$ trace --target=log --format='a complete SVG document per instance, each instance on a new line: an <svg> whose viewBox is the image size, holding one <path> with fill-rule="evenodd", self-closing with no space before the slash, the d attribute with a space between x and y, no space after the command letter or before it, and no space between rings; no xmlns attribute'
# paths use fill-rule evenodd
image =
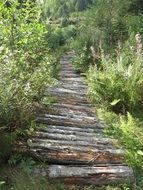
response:
<svg viewBox="0 0 143 190"><path fill-rule="evenodd" d="M35 168L33 172L34 175L39 176L47 177L48 179L52 179L53 181L58 180L59 180L65 184L70 185L74 185L72 184L79 185L96 185L100 186L105 185L112 185L127 184L133 184L135 181L132 169L126 166L118 165L119 166L114 165L108 166L95 166L89 167L83 166L79 167L73 166L53 165L51 165L51 166L43 168Z"/></svg>
<svg viewBox="0 0 143 190"><path fill-rule="evenodd" d="M83 85L71 84L61 84L61 87L66 89L73 90L81 90L85 91L86 94L87 92L87 86Z"/></svg>
<svg viewBox="0 0 143 190"><path fill-rule="evenodd" d="M78 98L79 97L87 95L85 94L87 93L83 90L82 89L78 90L72 90L59 87L60 88L53 87L55 88L51 88L47 89L47 93L50 94L48 93L55 95L59 96L58 95L60 94L62 96L66 96L71 97L69 96L74 96Z"/></svg>
<svg viewBox="0 0 143 190"><path fill-rule="evenodd" d="M73 69L68 71L69 70L64 70L64 69L60 71L59 73L60 75L64 74L63 75L65 74L70 75L68 74L73 74L80 77L81 76L77 74Z"/></svg>
<svg viewBox="0 0 143 190"><path fill-rule="evenodd" d="M95 119L95 114L91 108L85 105L85 106L72 105L68 104L62 104L54 103L53 105L49 107L50 108L46 110L47 112L47 114L55 115L66 116L72 117L76 116L77 117L84 117L86 118L90 117L94 117Z"/></svg>
<svg viewBox="0 0 143 190"><path fill-rule="evenodd" d="M103 141L90 142L86 141L74 141L70 140L68 141L64 140L60 140L46 139L42 139L34 137L30 139L32 142L39 143L45 143L49 144L62 146L63 145L70 146L74 146L79 147L77 146L84 147L97 148L95 149L100 148L98 149L103 148L112 148L112 150L114 146L117 145L117 140L113 139L105 142L106 141L101 142Z"/></svg>
<svg viewBox="0 0 143 190"><path fill-rule="evenodd" d="M69 128L65 129L53 128L48 127L46 128L41 129L39 130L50 134L58 134L71 135L82 136L91 138L89 137L93 137L97 136L95 137L100 136L98 137L104 136L100 133L97 133L99 134L92 132L94 133L91 133L83 131L79 131L69 130Z"/></svg>
<svg viewBox="0 0 143 190"><path fill-rule="evenodd" d="M72 66L65 65L61 65L61 71L67 72L70 71L74 71Z"/></svg>
<svg viewBox="0 0 143 190"><path fill-rule="evenodd" d="M74 115L79 116L89 117L94 115L90 113L91 114L82 111L67 109L69 108L64 108L50 107L47 112L48 113L54 115L67 116L67 115L71 117Z"/></svg>
<svg viewBox="0 0 143 190"><path fill-rule="evenodd" d="M54 134L43 132L37 132L39 131L36 132L32 135L30 136L34 138L44 139L55 140L70 141L83 141L85 142L98 144L111 145L115 144L117 141L113 139L100 137L95 135L95 137L91 137L89 138L84 136L70 135L58 134Z"/></svg>
<svg viewBox="0 0 143 190"><path fill-rule="evenodd" d="M74 81L70 80L66 81L68 80L61 79L61 81L60 79L61 83L68 85L78 85L76 86L80 85L84 85L85 84L82 80L82 82L78 81Z"/></svg>
<svg viewBox="0 0 143 190"><path fill-rule="evenodd" d="M87 126L96 127L94 128L98 127L102 128L104 127L105 129L105 126L101 125L97 125L97 118L93 117L78 116L74 115L72 117L68 116L63 116L55 115L45 114L37 117L37 122L43 123L51 125L60 125L64 126L62 125L75 126L85 126L89 127Z"/></svg>
<svg viewBox="0 0 143 190"><path fill-rule="evenodd" d="M78 78L80 77L76 74L72 73L67 73L67 71L65 71L64 75L63 73L59 73L59 77L64 78Z"/></svg>
<svg viewBox="0 0 143 190"><path fill-rule="evenodd" d="M62 109L68 109L77 111L84 112L89 115L92 114L90 115L95 116L94 110L91 106L90 108L90 105L75 105L60 103L61 104L57 103L55 103L50 107L53 108L51 107L55 108L59 109L57 108Z"/></svg>
<svg viewBox="0 0 143 190"><path fill-rule="evenodd" d="M105 164L122 164L124 161L124 151L120 149L105 148L105 147L98 146L97 148L88 146L86 147L81 146L65 145L57 145L49 143L42 142L36 141L38 142L33 142L28 146L22 147L21 145L19 153L20 152L25 153L27 153L36 158L49 163L71 164L78 165L86 165Z"/></svg>
<svg viewBox="0 0 143 190"><path fill-rule="evenodd" d="M81 82L82 84L83 80L80 78L66 78L64 77L60 80L63 81L68 81L66 82L70 81L77 82Z"/></svg>
<svg viewBox="0 0 143 190"><path fill-rule="evenodd" d="M80 97L77 98L75 97L74 96L69 98L61 96L60 94L59 96L57 95L58 96L53 95L51 96L55 98L57 103L61 103L75 105L80 105L85 106L89 105L89 104L85 98L83 97L78 98Z"/></svg>
<svg viewBox="0 0 143 190"><path fill-rule="evenodd" d="M80 127L73 127L65 126L61 126L47 125L49 126L45 125L44 127L40 128L39 127L39 131L46 131L48 129L59 129L68 131L79 132L94 133L98 133L96 132L101 133L103 132L103 129L92 128Z"/></svg>

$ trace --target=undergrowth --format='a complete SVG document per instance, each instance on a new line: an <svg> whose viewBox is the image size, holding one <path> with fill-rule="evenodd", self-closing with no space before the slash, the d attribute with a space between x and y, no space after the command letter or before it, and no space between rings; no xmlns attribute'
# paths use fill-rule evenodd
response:
<svg viewBox="0 0 143 190"><path fill-rule="evenodd" d="M142 87L143 87L142 56L143 55L142 48L141 37L138 33L135 37L136 40L131 42L129 41L121 48L116 49L117 56L107 56L102 52L101 66L98 69L97 66L91 66L87 74L87 82L89 86L89 98L92 102L98 109L98 114L99 118L105 122L109 127L105 132L106 135L114 138L119 139L120 146L126 149L125 161L128 165L132 167L134 171L136 179L136 189L140 190L143 185L143 127L142 110L143 94ZM133 44L131 47L131 43Z"/></svg>

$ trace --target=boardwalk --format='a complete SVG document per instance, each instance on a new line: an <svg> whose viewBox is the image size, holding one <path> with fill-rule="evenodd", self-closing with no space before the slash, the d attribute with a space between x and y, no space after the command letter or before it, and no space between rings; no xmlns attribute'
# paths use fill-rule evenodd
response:
<svg viewBox="0 0 143 190"><path fill-rule="evenodd" d="M60 76L60 80L58 85L52 88L50 88L45 92L47 96L51 95L57 100L46 113L39 113L37 120L41 123L46 124L47 127L42 128L36 131L23 149L28 149L27 151L37 158L48 164L41 168L35 169L35 173L45 176L49 179L61 180L63 182L67 184L93 184L97 185L116 184L129 182L133 182L133 173L131 169L124 164L124 157L125 151L121 149L116 148L117 140L104 137L103 131L106 126L100 123L94 113L93 109L86 99L87 87L83 82L79 74L76 74L70 63L71 54L67 54L62 57L60 62L61 66Z"/></svg>

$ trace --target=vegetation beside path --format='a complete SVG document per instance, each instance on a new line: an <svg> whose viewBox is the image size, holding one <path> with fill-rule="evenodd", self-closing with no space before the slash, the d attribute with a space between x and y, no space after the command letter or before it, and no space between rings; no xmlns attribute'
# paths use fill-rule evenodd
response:
<svg viewBox="0 0 143 190"><path fill-rule="evenodd" d="M130 0L126 1L118 0L95 0L89 2L84 0L63 2L59 1L48 1L44 4L37 4L31 1L6 1L2 0L0 3L0 63L1 67L0 76L0 165L5 161L9 164L0 170L0 189L6 189L21 190L21 186L26 189L45 189L64 189L63 185L52 186L43 179L36 179L30 178L30 173L32 168L36 163L32 158L27 157L25 158L20 155L11 155L12 151L12 145L16 139L30 134L38 127L35 121L35 117L36 109L40 104L44 104L43 93L48 86L52 86L56 81L56 74L59 69L57 65L60 56L63 51L60 47L64 45L69 48L74 49L76 53L73 63L78 72L83 73L87 76L87 83L89 87L88 97L95 107L100 119L107 123L110 128L104 133L112 137L119 139L121 145L127 149L126 162L135 170L136 182L134 189L142 190L143 184L143 121L142 117L143 89L143 76L142 68L143 52L142 45L143 23L143 17L142 0ZM106 190L117 190L119 189L128 190L133 189L125 185L122 187L105 187ZM46 99L47 106L51 104L51 99ZM86 187L83 189L95 189L95 187ZM78 189L78 187L73 187L70 189ZM44 163L37 163L42 165Z"/></svg>
<svg viewBox="0 0 143 190"><path fill-rule="evenodd" d="M134 168L136 179L135 189L142 189L143 183L143 174L143 129L142 125L143 123L142 114L143 92L143 61L142 36L143 28L142 23L143 15L143 11L141 7L141 1L132 1L132 0L124 2L119 0L112 1L97 1L95 5L84 14L84 19L80 24L79 36L72 42L71 47L75 49L77 57L73 59L73 64L78 71L86 73L87 83L89 87L88 96L91 102L95 105L95 109L100 119L107 123L109 127L105 134L113 137L119 139L121 146L127 149L126 161L130 166Z"/></svg>

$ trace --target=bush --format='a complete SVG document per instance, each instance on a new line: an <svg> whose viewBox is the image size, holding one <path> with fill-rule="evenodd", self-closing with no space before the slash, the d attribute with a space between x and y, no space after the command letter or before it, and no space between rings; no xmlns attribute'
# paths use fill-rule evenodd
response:
<svg viewBox="0 0 143 190"><path fill-rule="evenodd" d="M40 20L40 11L37 6L29 1L23 2L23 7L19 8L20 4L16 0L8 7L5 6L5 1L3 0L0 5L1 32L1 41L0 64L1 68L0 73L0 131L3 130L11 132L12 131L23 133L29 128L35 127L34 121L35 119L35 105L39 103L46 86L53 84L53 67L52 65L55 61L47 49L45 39L46 29L44 25Z"/></svg>
<svg viewBox="0 0 143 190"><path fill-rule="evenodd" d="M102 55L101 65L102 65L99 70L96 66L91 66L87 75L87 78L89 86L89 95L90 97L95 103L100 104L104 102L105 105L109 108L113 110L118 113L120 112L124 113L127 111L133 111L133 110L141 105L143 100L143 92L142 88L143 86L143 69L142 48L140 53L139 47L143 46L137 42L133 51L133 46L130 45L130 47L126 45L121 51L121 49L117 51L117 58L113 57Z"/></svg>
<svg viewBox="0 0 143 190"><path fill-rule="evenodd" d="M129 113L128 112L126 116L121 115L119 116L112 112L109 112L104 106L104 109L98 109L97 112L100 119L106 123L109 127L106 131L106 136L109 136L115 138L119 140L120 146L124 147L126 150L125 160L127 164L133 168L135 173L137 189L141 189L138 187L142 187L143 183L143 152L142 148L143 142L143 135L142 122L138 119L135 117L134 117Z"/></svg>

